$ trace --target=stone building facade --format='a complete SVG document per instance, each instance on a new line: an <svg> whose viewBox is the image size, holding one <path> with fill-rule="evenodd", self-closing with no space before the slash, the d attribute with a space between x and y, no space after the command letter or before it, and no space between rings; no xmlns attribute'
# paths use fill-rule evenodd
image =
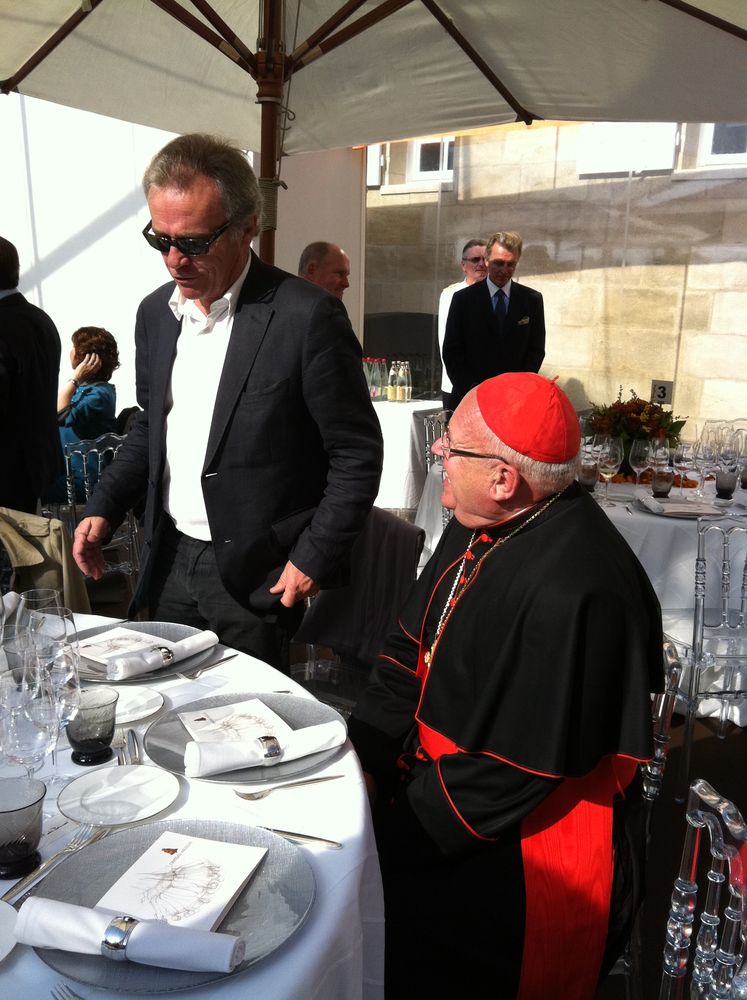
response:
<svg viewBox="0 0 747 1000"><path fill-rule="evenodd" d="M548 344L542 374L559 377L578 409L617 398L619 387L649 399L652 380L673 381L673 412L689 418L690 428L706 419L747 417L747 155L739 156L743 138L737 133L737 155L703 157L705 125L598 125L538 122L530 126L501 126L453 138L453 181L412 180L413 143L393 143L381 148L381 170L367 194L365 312L435 313L441 287L460 279L459 257L462 244L472 236L487 236L499 229L517 229L525 240L517 279L543 292Z"/></svg>

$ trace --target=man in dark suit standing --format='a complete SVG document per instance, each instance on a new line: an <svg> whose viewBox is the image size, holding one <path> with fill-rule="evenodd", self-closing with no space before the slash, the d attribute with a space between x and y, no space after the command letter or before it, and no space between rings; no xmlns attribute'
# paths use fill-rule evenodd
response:
<svg viewBox="0 0 747 1000"><path fill-rule="evenodd" d="M543 298L539 292L512 280L522 252L522 240L518 232L496 232L488 241L485 254L488 274L486 279L454 294L447 321L443 350L443 358L448 375L453 384L451 403L454 409L469 389L488 378L508 372L539 372L545 354L545 331Z"/></svg>
<svg viewBox="0 0 747 1000"><path fill-rule="evenodd" d="M351 547L377 495L382 459L381 432L364 381L360 348L341 303L311 283L264 264L251 250L261 203L257 181L242 152L224 140L207 135L184 135L170 142L153 159L142 180L151 217L142 235L160 253L173 280L142 301L136 321L136 366L138 401L143 410L116 459L102 477L76 535L74 553L80 567L97 578L103 571L101 544L137 501L146 497L144 558L133 603L153 618L213 629L225 643L287 669L288 643L301 618L303 598L341 580Z"/></svg>
<svg viewBox="0 0 747 1000"><path fill-rule="evenodd" d="M63 471L62 457L57 422L57 396L61 349L59 334L51 318L43 311L31 303L18 291L19 273L19 258L16 246L0 236L0 451L4 468L0 480L0 506L35 514L42 491Z"/></svg>

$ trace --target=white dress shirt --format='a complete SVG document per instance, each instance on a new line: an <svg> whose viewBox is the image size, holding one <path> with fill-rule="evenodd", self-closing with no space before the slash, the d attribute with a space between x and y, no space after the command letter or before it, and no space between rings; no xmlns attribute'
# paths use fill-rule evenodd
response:
<svg viewBox="0 0 747 1000"><path fill-rule="evenodd" d="M446 371L445 363L443 365L443 347L447 320L452 298L456 291L468 287L466 279L459 282L454 283L444 288L440 294L438 310L438 336L439 350L442 362L442 375L441 388L443 393L450 393L453 387Z"/></svg>
<svg viewBox="0 0 747 1000"><path fill-rule="evenodd" d="M201 476L217 393L232 329L238 295L249 269L251 256L242 273L222 297L213 303L207 316L202 313L194 301L185 298L177 285L168 304L181 324L171 376L170 392L167 398L166 436L166 459L163 480L164 506L181 533L210 542L211 537L201 484Z"/></svg>

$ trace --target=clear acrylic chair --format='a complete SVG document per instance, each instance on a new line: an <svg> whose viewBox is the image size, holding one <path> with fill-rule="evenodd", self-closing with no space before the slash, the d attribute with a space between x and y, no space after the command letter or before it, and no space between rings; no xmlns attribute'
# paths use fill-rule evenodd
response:
<svg viewBox="0 0 747 1000"><path fill-rule="evenodd" d="M659 1000L678 1000L683 997L712 998L747 998L747 898L745 894L745 865L747 861L747 827L741 814L731 802L721 796L704 779L696 779L690 787L686 811L686 833L679 872L674 884L666 930ZM707 854L709 867L706 878L705 899L698 905L698 872ZM694 954L689 954L693 935L695 939Z"/></svg>
<svg viewBox="0 0 747 1000"><path fill-rule="evenodd" d="M67 493L67 507L69 512L70 532L72 536L82 513L81 507L91 498L96 485L104 470L116 457L125 439L123 435L108 433L97 438L68 443L63 447ZM134 577L139 570L140 554L139 538L134 512L130 510L121 526L104 548L107 570L114 570ZM78 483L82 477L84 492L84 501L78 500ZM111 558L116 553L117 559Z"/></svg>
<svg viewBox="0 0 747 1000"><path fill-rule="evenodd" d="M651 759L641 764L642 792L646 805L645 823L646 849L647 855L652 835L654 805L660 796L671 737L671 724L682 672L682 665L675 646L671 641L664 639L663 646L664 690L652 696L653 752ZM611 970L609 975L621 975L625 977L624 985L626 1000L638 1000L643 994L641 971L642 943L642 906L635 918L630 937L624 951Z"/></svg>
<svg viewBox="0 0 747 1000"><path fill-rule="evenodd" d="M697 525L698 539L695 572L694 610L663 611L664 632L687 656L687 680L682 686L679 697L684 701L685 725L680 771L675 794L676 801L684 801L690 776L690 761L695 719L699 709L718 709L719 720L718 737L725 738L730 711L741 716L745 708L740 702L747 697L747 520L735 516L716 519L699 518Z"/></svg>
<svg viewBox="0 0 747 1000"><path fill-rule="evenodd" d="M425 460L427 472L430 476L433 466L438 462L438 457L432 452L432 445L445 433L451 413L448 409L427 415L424 419L424 430ZM442 527L446 527L453 514L450 509L442 507L441 511Z"/></svg>

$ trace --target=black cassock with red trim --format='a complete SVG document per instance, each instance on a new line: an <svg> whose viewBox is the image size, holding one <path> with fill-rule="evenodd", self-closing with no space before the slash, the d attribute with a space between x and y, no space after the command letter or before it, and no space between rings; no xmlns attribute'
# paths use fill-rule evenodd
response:
<svg viewBox="0 0 747 1000"><path fill-rule="evenodd" d="M400 615L401 632L392 636L350 721L350 733L365 770L376 777L379 789L375 817L387 906L387 997L409 990L460 989L460 995L533 998L556 996L569 1000L592 997L603 962L623 939L640 886L643 827L636 764L651 755L650 693L662 687L661 616L658 601L640 564L613 525L588 494L574 483L529 523L543 503L509 522L474 535L453 520Z"/></svg>

